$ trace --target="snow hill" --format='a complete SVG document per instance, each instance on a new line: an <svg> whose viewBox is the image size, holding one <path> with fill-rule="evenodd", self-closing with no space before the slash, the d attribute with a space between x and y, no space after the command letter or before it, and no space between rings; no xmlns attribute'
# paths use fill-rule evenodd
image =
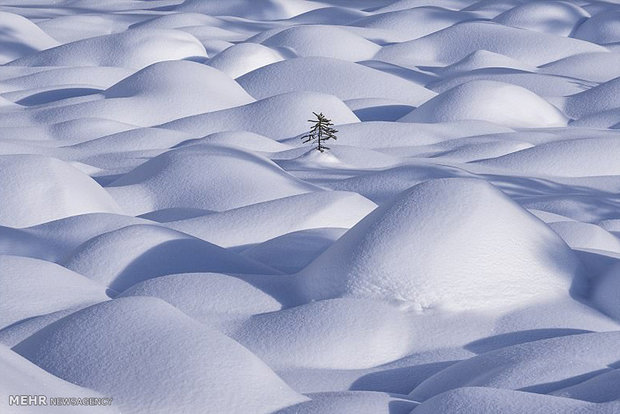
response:
<svg viewBox="0 0 620 414"><path fill-rule="evenodd" d="M620 2L609 0L113 0L0 0L0 413L352 413L431 414L616 413L620 411ZM111 406L15 406L13 395L112 398ZM305 140L317 113L328 118L336 132L324 153Z"/></svg>

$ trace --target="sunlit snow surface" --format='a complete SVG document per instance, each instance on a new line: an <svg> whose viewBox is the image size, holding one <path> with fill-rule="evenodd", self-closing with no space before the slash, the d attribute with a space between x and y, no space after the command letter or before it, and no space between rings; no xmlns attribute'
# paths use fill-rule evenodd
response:
<svg viewBox="0 0 620 414"><path fill-rule="evenodd" d="M467 413L620 413L620 5L617 1L331 0L0 0L0 413ZM113 398L111 407L10 406L10 395ZM315 111L333 120L338 137L323 154L301 140Z"/></svg>

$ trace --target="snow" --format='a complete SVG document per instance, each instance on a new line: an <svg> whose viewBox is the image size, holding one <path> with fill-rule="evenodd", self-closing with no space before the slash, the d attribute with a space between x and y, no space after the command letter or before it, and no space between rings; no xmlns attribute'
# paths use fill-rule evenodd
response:
<svg viewBox="0 0 620 414"><path fill-rule="evenodd" d="M207 57L204 48L196 38L182 31L168 30L145 29L128 32L117 33L80 40L53 48L12 61L10 65L25 66L117 66L138 69L145 67L153 63L169 60L176 60L191 57Z"/></svg>
<svg viewBox="0 0 620 414"><path fill-rule="evenodd" d="M605 413L613 413L619 408L617 403L603 404L594 404L572 399L555 397L518 391L500 390L490 388L474 387L465 387L441 394L421 404L415 411L420 414L443 412L455 412L489 414L500 412L508 414L542 413L573 414L588 412Z"/></svg>
<svg viewBox="0 0 620 414"><path fill-rule="evenodd" d="M561 36L570 36L574 29L590 17L589 13L577 5L560 1L541 1L533 3L526 3L510 9L494 18L495 22L508 26L554 34Z"/></svg>
<svg viewBox="0 0 620 414"><path fill-rule="evenodd" d="M197 406L213 413L231 410L239 411L251 405L255 412L269 412L307 399L294 392L263 362L239 344L215 330L196 321L162 300L143 297L132 297L119 299L82 310L53 323L14 347L15 351L52 374L74 384L89 388L104 395L114 395L114 404L124 412L134 412L146 409L154 413L163 413L171 410L188 411ZM119 344L124 349L118 353Z"/></svg>
<svg viewBox="0 0 620 414"><path fill-rule="evenodd" d="M237 149L218 146L202 145L193 145L187 147L169 151L153 159L115 180L110 187L112 196L127 210L136 215L163 208L180 207L202 208L212 210L226 210L260 202L315 191L315 187L292 176L268 159L255 154ZM194 169L196 163L205 166L200 170Z"/></svg>
<svg viewBox="0 0 620 414"><path fill-rule="evenodd" d="M0 12L0 18L2 22L2 33L0 36L1 47L0 45L0 63L4 64L21 57L38 51L52 47L57 46L59 43L29 20L17 14L3 12Z"/></svg>
<svg viewBox="0 0 620 414"><path fill-rule="evenodd" d="M98 185L95 181L66 162L54 158L35 155L1 155L0 160L0 187L5 194L12 194L12 197L3 197L3 202L0 208L0 225L15 227L26 227L73 215L96 212L120 212L119 208L109 194Z"/></svg>
<svg viewBox="0 0 620 414"><path fill-rule="evenodd" d="M544 225L485 182L469 179L437 179L416 186L400 195L390 203L386 203L364 219L305 269L301 273L300 284L310 298L317 299L341 296L368 297L404 301L421 310L439 308L466 310L500 306L507 307L513 304L567 293L571 280L578 275L578 262L566 245ZM432 233L425 230L430 226L438 230ZM471 238L473 228L480 237ZM436 209L441 202L442 210Z"/></svg>
<svg viewBox="0 0 620 414"><path fill-rule="evenodd" d="M284 366L341 369L356 369L376 366L405 356L412 347L415 337L410 318L396 308L378 301L359 299L346 298L315 302L277 312L265 313L251 317L229 335L255 353L272 367L279 368ZM293 331L289 331L292 326L298 327Z"/></svg>
<svg viewBox="0 0 620 414"><path fill-rule="evenodd" d="M303 57L316 56L320 56L339 59L343 60L358 61L371 59L380 48L379 46L365 39L360 36L340 28L328 26L296 26L283 30L263 41L262 44L274 48L288 48L297 55ZM336 38L340 41L336 44L329 41Z"/></svg>
<svg viewBox="0 0 620 414"><path fill-rule="evenodd" d="M455 87L426 102L399 120L406 122L439 122L465 120L482 120L509 127L516 128L550 127L566 125L567 119L559 110L539 96L525 88L501 82L485 80L475 80Z"/></svg>
<svg viewBox="0 0 620 414"><path fill-rule="evenodd" d="M620 165L617 161L620 150L620 143L617 138L587 138L547 143L492 159L480 161L481 164L516 170L532 175L552 175L570 177L581 177L603 175L618 175L620 171ZM596 163L589 162L596 156Z"/></svg>
<svg viewBox="0 0 620 414"><path fill-rule="evenodd" d="M575 37L581 39L600 44L605 44L614 43L620 41L620 24L618 21L620 14L617 10L611 10L613 11L600 13L593 16L578 27L575 33Z"/></svg>
<svg viewBox="0 0 620 414"><path fill-rule="evenodd" d="M434 96L434 93L416 84L395 76L377 71L358 64L327 57L302 58L290 59L263 67L249 73L237 79L243 88L256 98L260 99L298 89L332 94L344 100L371 97L390 98L407 104L418 105Z"/></svg>
<svg viewBox="0 0 620 414"><path fill-rule="evenodd" d="M54 0L0 0L0 373L0 412L246 413L620 413L619 339L620 325L620 6L617 1L534 0ZM9 394L55 397L112 397L111 407L18 407L9 405ZM324 153L303 142L315 113L323 113L337 130Z"/></svg>
<svg viewBox="0 0 620 414"><path fill-rule="evenodd" d="M237 78L256 69L278 62L284 59L281 52L259 44L251 43L240 43L226 49L219 53L209 60L209 65L224 72L232 78Z"/></svg>
<svg viewBox="0 0 620 414"><path fill-rule="evenodd" d="M282 235L301 230L336 227L341 228L350 228L369 213L376 208L376 204L355 193L331 191L327 192L317 191L268 201L212 214L201 215L168 223L168 227L173 228L215 243L224 247L243 245L263 242ZM233 226L243 222L238 231L234 231ZM282 212L277 217L271 214L273 210Z"/></svg>
<svg viewBox="0 0 620 414"><path fill-rule="evenodd" d="M186 272L207 271L241 273L272 273L268 267L239 256L203 240L193 238L183 233L158 226L146 225L133 225L99 235L81 244L61 263L66 267L119 292L136 283L145 279L169 274Z"/></svg>
<svg viewBox="0 0 620 414"><path fill-rule="evenodd" d="M597 307L607 314L617 319L620 319L620 307L617 300L618 295L620 292L620 266L615 264L603 274L598 277L594 283L591 294L591 299Z"/></svg>
<svg viewBox="0 0 620 414"><path fill-rule="evenodd" d="M45 371L14 352L8 347L0 345L0 366L4 374L0 382L0 389L8 395L43 395L52 397L59 396L69 396L79 398L101 398L106 397L91 390L80 387L59 378ZM57 407L47 406L44 411L52 413L79 413L84 411L82 407L61 406ZM6 413L15 412L16 408L9 405L8 397L0 402L0 408ZM108 407L98 406L95 410L102 413L119 413L120 411L112 406ZM23 407L19 407L16 412L23 411Z"/></svg>
<svg viewBox="0 0 620 414"><path fill-rule="evenodd" d="M601 46L571 38L560 38L550 34L518 29L485 22L465 22L434 33L423 38L384 47L378 54L377 58L405 66L420 65L431 65L436 62L447 64L451 64L463 58L473 52L481 49L505 55L532 65L536 66L580 53L605 51L606 49ZM532 54L532 45L536 43L535 52Z"/></svg>
<svg viewBox="0 0 620 414"><path fill-rule="evenodd" d="M18 256L9 256L1 255L0 260L0 275L4 289L0 294L0 328L4 328L14 323L28 318L78 306L84 306L108 300L104 287L82 276L56 264L47 261Z"/></svg>
<svg viewBox="0 0 620 414"><path fill-rule="evenodd" d="M618 348L609 345L618 341L618 332L606 332L602 333L585 333L535 341L507 347L480 355L455 364L429 378L416 387L409 396L424 400L448 390L466 386L476 386L516 390L520 389L538 393L547 393L579 382L610 370L609 365L618 360Z"/></svg>

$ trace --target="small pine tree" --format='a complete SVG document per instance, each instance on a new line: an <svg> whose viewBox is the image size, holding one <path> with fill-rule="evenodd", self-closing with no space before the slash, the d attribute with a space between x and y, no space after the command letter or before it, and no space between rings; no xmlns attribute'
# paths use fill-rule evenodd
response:
<svg viewBox="0 0 620 414"><path fill-rule="evenodd" d="M330 148L324 145L323 142L330 139L337 139L335 133L339 131L332 128L333 124L330 119L327 118L321 113L312 112L316 116L316 120L307 120L314 124L311 128L309 133L302 136L303 144L317 140L317 145L316 149L321 152Z"/></svg>

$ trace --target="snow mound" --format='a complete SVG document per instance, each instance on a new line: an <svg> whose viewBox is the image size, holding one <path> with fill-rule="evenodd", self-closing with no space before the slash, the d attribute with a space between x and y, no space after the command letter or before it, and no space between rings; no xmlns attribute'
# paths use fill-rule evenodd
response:
<svg viewBox="0 0 620 414"><path fill-rule="evenodd" d="M606 44L615 43L620 41L620 10L609 10L595 15L579 26L575 32L574 37L595 43L602 44Z"/></svg>
<svg viewBox="0 0 620 414"><path fill-rule="evenodd" d="M13 61L8 65L25 66L115 66L140 69L157 62L171 60L200 57L206 57L205 49L199 41L191 35L182 31L170 30L141 29L91 38L74 42L49 49Z"/></svg>
<svg viewBox="0 0 620 414"><path fill-rule="evenodd" d="M335 96L312 92L292 92L265 99L240 107L195 116L167 123L163 127L192 133L202 137L216 132L235 130L242 130L257 133L275 139L285 139L308 131L308 119L314 111L320 110L329 115L335 125L359 122L359 120L347 106ZM270 122L265 122L266 118Z"/></svg>
<svg viewBox="0 0 620 414"><path fill-rule="evenodd" d="M476 80L457 86L433 98L399 120L406 122L439 122L465 120L482 120L513 128L566 126L567 118L555 107L536 94L522 87L506 83L484 80Z"/></svg>
<svg viewBox="0 0 620 414"><path fill-rule="evenodd" d="M141 224L129 226L94 237L76 248L70 256L62 262L64 266L119 292L143 280L169 274L195 272L269 273L275 273L268 267L243 257L212 244L173 230L158 226Z"/></svg>
<svg viewBox="0 0 620 414"><path fill-rule="evenodd" d="M242 317L262 313L280 310L281 306L279 302L251 284L235 277L216 273L185 273L154 278L139 283L124 291L119 297L136 296L147 296L160 298L188 315L201 322L212 323L221 317Z"/></svg>
<svg viewBox="0 0 620 414"><path fill-rule="evenodd" d="M200 13L194 13L190 12L186 13L180 12L176 12L171 14L166 14L133 24L129 27L132 29L140 28L157 29L171 29L188 28L200 26L219 26L225 23L218 18Z"/></svg>
<svg viewBox="0 0 620 414"><path fill-rule="evenodd" d="M411 104L416 106L434 96L433 92L419 85L396 76L354 63L326 57L312 57L291 59L266 66L249 73L237 79L241 86L257 99L261 99L278 94L295 91L312 91L332 94L344 100L363 98L384 98Z"/></svg>
<svg viewBox="0 0 620 414"><path fill-rule="evenodd" d="M192 136L188 134L161 128L143 127L145 128L137 128L107 135L76 144L66 148L65 151L75 156L79 159L89 162L91 156L95 157L103 154L116 153L124 151L141 151L161 149L166 150L190 139Z"/></svg>
<svg viewBox="0 0 620 414"><path fill-rule="evenodd" d="M123 19L119 19L117 15L95 14L77 14L75 15L68 14L64 15L55 15L50 18L43 20L37 19L37 25L45 32L63 44L98 36L106 35L112 33L122 32L128 28L129 22Z"/></svg>
<svg viewBox="0 0 620 414"><path fill-rule="evenodd" d="M344 228L320 228L316 229L301 230L285 234L244 250L241 254L246 257L268 264L272 267L288 274L296 273L306 266L324 251L348 230Z"/></svg>
<svg viewBox="0 0 620 414"><path fill-rule="evenodd" d="M343 391L337 392L316 393L309 395L313 400L283 409L273 414L313 414L317 413L328 414L355 413L360 414L410 414L412 409L418 404L400 396L387 394L382 392L356 391Z"/></svg>
<svg viewBox="0 0 620 414"><path fill-rule="evenodd" d="M481 121L460 121L430 124L424 123L417 124L406 122L402 123L375 121L373 122L360 122L338 126L338 143L365 148L383 149L434 144L445 140L456 139L468 136L482 135L506 132L512 132L512 129ZM380 140L374 138L380 135Z"/></svg>
<svg viewBox="0 0 620 414"><path fill-rule="evenodd" d="M620 240L604 229L594 224L571 221L558 221L550 224L550 227L561 236L564 241L573 249L592 249L618 253L620 254Z"/></svg>
<svg viewBox="0 0 620 414"><path fill-rule="evenodd" d="M226 211L169 223L167 226L214 243L220 246L227 247L258 243L295 231L318 228L350 228L376 208L376 204L355 193L334 191L317 191L273 200ZM278 215L273 215L273 211L278 211Z"/></svg>
<svg viewBox="0 0 620 414"><path fill-rule="evenodd" d="M372 367L398 359L406 355L410 351L414 338L412 321L407 315L396 308L385 303L371 300L346 298L321 301L279 311L252 316L230 335L276 369L284 367L301 367L339 369L356 369Z"/></svg>
<svg viewBox="0 0 620 414"><path fill-rule="evenodd" d="M253 0L251 8L245 0L229 0L225 2L218 0L186 0L177 10L185 12L194 12L201 13L213 16L236 16L250 19L267 20L287 19L324 6L320 3L311 1L293 0Z"/></svg>
<svg viewBox="0 0 620 414"><path fill-rule="evenodd" d="M287 145L283 144L265 136L245 131L225 131L211 134L199 139L194 139L183 142L180 146L184 146L205 144L234 147L248 151L267 152L272 152L285 151L291 148Z"/></svg>
<svg viewBox="0 0 620 414"><path fill-rule="evenodd" d="M164 122L179 118L243 105L255 101L236 82L218 70L202 64L186 61L168 61L154 64L143 69L112 86L103 93L107 99L131 98L134 110L143 112L142 119L149 117L149 113L158 112L157 122Z"/></svg>
<svg viewBox="0 0 620 414"><path fill-rule="evenodd" d="M98 185L95 181L69 164L54 158L35 155L2 155L0 159L0 186L5 196L0 207L0 225L15 227L26 227L69 216L94 212L119 212L119 207L105 190Z"/></svg>
<svg viewBox="0 0 620 414"><path fill-rule="evenodd" d="M129 211L136 215L160 209L177 207L196 208L219 211L270 200L313 191L318 188L293 177L266 158L234 148L208 145L194 145L169 151L150 160L114 181L108 189L115 199Z"/></svg>
<svg viewBox="0 0 620 414"><path fill-rule="evenodd" d="M550 142L492 159L479 161L478 164L505 169L522 173L546 176L579 177L611 175L620 175L620 164L618 160L620 153L620 142L615 136L605 138L589 138Z"/></svg>
<svg viewBox="0 0 620 414"><path fill-rule="evenodd" d="M586 80L596 82L606 82L612 79L620 76L620 53L604 53L598 52L596 53L586 53L575 55L544 65L539 68L540 72Z"/></svg>
<svg viewBox="0 0 620 414"><path fill-rule="evenodd" d="M336 27L328 26L304 26L291 27L280 32L270 37L262 42L264 45L276 48L281 47L288 48L301 57L314 57L318 56L351 61L369 60L379 51L380 47L376 44L368 40L347 30ZM338 39L338 42L333 42L333 39Z"/></svg>
<svg viewBox="0 0 620 414"><path fill-rule="evenodd" d="M124 412L140 412L146 409L153 413L186 412L200 412L217 413L234 411L240 412L250 407L256 413L266 413L307 400L302 396L295 393L261 361L237 343L219 332L196 321L159 299L143 297L131 297L118 299L84 309L49 325L12 349L55 376L83 387L90 388L105 395L114 396L114 404Z"/></svg>
<svg viewBox="0 0 620 414"><path fill-rule="evenodd" d="M466 20L471 20L477 18L471 13L451 10L439 7L419 5L420 7L375 14L358 20L351 25L369 28L387 30L395 32L400 40L410 40L420 38Z"/></svg>
<svg viewBox="0 0 620 414"><path fill-rule="evenodd" d="M620 129L620 107L593 114L587 115L570 123L571 126L578 127L601 129Z"/></svg>
<svg viewBox="0 0 620 414"><path fill-rule="evenodd" d="M139 224L151 224L149 221L138 218L123 215L106 213L92 213L79 215L56 220L25 229L23 231L39 240L47 246L47 259L57 262L65 257L81 244L90 239L101 234L122 228L130 225Z"/></svg>
<svg viewBox="0 0 620 414"><path fill-rule="evenodd" d="M29 361L5 346L0 345L0 370L4 373L0 378L0 388L3 397L0 402L0 409L3 413L36 412L39 407L29 410L24 407L15 408L9 404L9 395L31 395L35 396L42 395L47 397L47 403L49 404L49 398L59 396L69 396L77 398L89 398L94 397L101 398L105 397L93 391L80 387L58 378L33 364ZM76 414L85 412L82 406L57 406L47 405L44 409L46 413L61 414L67 413ZM103 414L120 412L113 407L97 406L96 411Z"/></svg>
<svg viewBox="0 0 620 414"><path fill-rule="evenodd" d="M562 240L543 223L522 209L492 186L482 181L460 178L431 180L413 187L379 208L362 220L299 274L300 288L311 298L346 296L369 297L408 302L421 309L442 308L455 310L506 307L525 302L566 295L579 268L576 258Z"/></svg>
<svg viewBox="0 0 620 414"><path fill-rule="evenodd" d="M515 390L519 389L539 393L548 393L582 381L595 373L600 374L606 370L610 370L609 366L620 359L620 350L612 345L620 339L620 330L615 332L587 333L540 340L511 346L479 355L452 365L429 378L416 387L409 396L420 400L424 400L451 389L468 386L479 386Z"/></svg>
<svg viewBox="0 0 620 414"><path fill-rule="evenodd" d="M533 66L537 66L576 54L590 52L606 52L605 48L591 43L571 38L560 37L555 35L509 27L487 22L463 22L419 39L384 47L375 58L407 67L419 65L437 66L438 62L448 65L457 62L473 52L481 49L505 55Z"/></svg>
<svg viewBox="0 0 620 414"><path fill-rule="evenodd" d="M73 307L90 305L94 303L105 301L109 299L106 295L104 287L93 282L54 263L25 257L0 255L0 284L4 287L0 292L0 329L25 319Z"/></svg>
<svg viewBox="0 0 620 414"><path fill-rule="evenodd" d="M590 379L555 392L552 394L562 397L599 403L606 402L617 401L614 408L620 408L620 370L617 368L611 371L607 371Z"/></svg>
<svg viewBox="0 0 620 414"><path fill-rule="evenodd" d="M41 50L57 46L59 43L26 18L19 15L5 12L0 12L0 50L0 64L4 64L21 57L35 53Z"/></svg>
<svg viewBox="0 0 620 414"><path fill-rule="evenodd" d="M255 43L240 43L226 49L219 53L209 60L208 64L213 67L225 73L232 78L236 78L241 76L254 70L283 60L282 54L271 48Z"/></svg>
<svg viewBox="0 0 620 414"><path fill-rule="evenodd" d="M620 264L616 263L602 275L595 280L591 289L591 294L590 298L597 308L617 320L620 320L620 303L617 301L620 294Z"/></svg>
<svg viewBox="0 0 620 414"><path fill-rule="evenodd" d="M344 25L368 15L365 11L347 7L344 4L343 7L338 6L332 7L323 7L306 12L289 19L288 18L289 23L306 24L323 24Z"/></svg>
<svg viewBox="0 0 620 414"><path fill-rule="evenodd" d="M535 66L528 65L512 58L496 53L491 52L484 50L477 50L459 61L437 71L445 77L473 71L478 69L491 68L506 68L532 72L536 70Z"/></svg>
<svg viewBox="0 0 620 414"><path fill-rule="evenodd" d="M538 1L536 2L524 3L501 14L493 19L496 22L508 26L563 36L569 36L577 26L585 20L590 17L589 13L577 5L562 1Z"/></svg>
<svg viewBox="0 0 620 414"><path fill-rule="evenodd" d="M491 414L499 413L508 414L543 413L581 414L588 412L604 414L611 414L620 408L620 404L615 403L607 405L599 404L594 404L568 398L563 398L526 392L477 387L463 387L443 393L424 402L414 410L416 414L428 414L457 412L462 413Z"/></svg>
<svg viewBox="0 0 620 414"><path fill-rule="evenodd" d="M620 108L620 76L602 84L567 98L564 107L566 114L574 118L580 118L588 115L595 114L614 109Z"/></svg>

